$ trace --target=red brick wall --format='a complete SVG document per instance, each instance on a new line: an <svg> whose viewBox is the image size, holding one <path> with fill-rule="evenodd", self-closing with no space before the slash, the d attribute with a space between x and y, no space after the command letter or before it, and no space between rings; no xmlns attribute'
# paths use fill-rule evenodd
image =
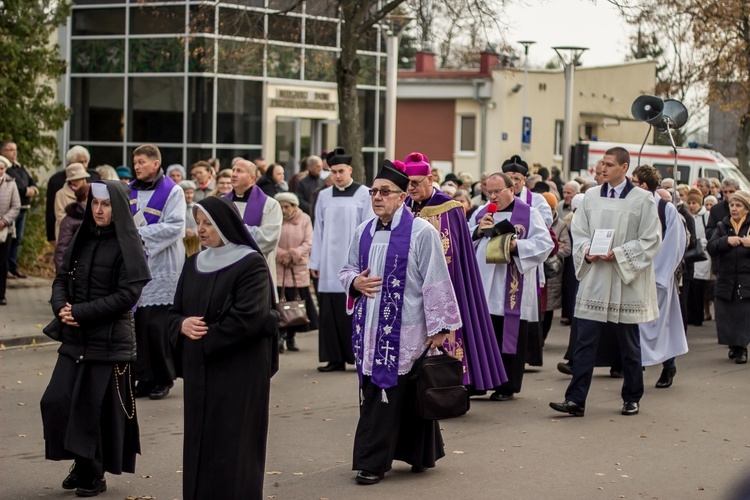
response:
<svg viewBox="0 0 750 500"><path fill-rule="evenodd" d="M411 100L399 99L397 105L396 130L396 159L402 159L410 153L416 151L426 154L431 160L446 161L453 161L455 138L455 100Z"/></svg>

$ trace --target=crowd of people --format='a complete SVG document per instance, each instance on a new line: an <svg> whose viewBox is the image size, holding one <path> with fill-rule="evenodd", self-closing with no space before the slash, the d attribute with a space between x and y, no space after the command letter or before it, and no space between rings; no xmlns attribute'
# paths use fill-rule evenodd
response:
<svg viewBox="0 0 750 500"><path fill-rule="evenodd" d="M159 148L148 143L133 150L133 168L90 167L90 152L78 145L68 151L66 168L49 178L47 194L47 237L55 246L56 275L51 302L55 318L44 332L61 342L58 361L42 403L47 459L76 461L62 487L88 497L106 491L105 473L133 472L140 447L136 398L167 398L177 376L185 380L184 498L262 498L271 377L279 367L279 353L299 351L296 334L318 329L320 372L341 372L353 364L359 380L360 418L354 441L353 469L360 484L380 483L396 459L409 463L416 474L433 467L445 453L438 423L415 414L412 372L425 350L440 348L461 361L468 395L505 403L521 392L525 367L543 365L544 343L558 309L562 326L570 326L569 346L557 370L573 377L562 401L549 403L553 410L583 417L594 366L608 366L613 377L623 377L621 414L638 415L644 389L643 366L663 365L656 388L670 388L678 371L676 359L688 351L687 327L715 318L718 338L736 364L747 363L750 274L750 196L731 178L719 184L700 178L694 187L676 185L649 165L631 166L627 150L610 148L596 167L594 183L578 178L565 182L557 168L533 170L520 156L513 156L476 182L467 174L441 176L424 153L412 153L401 161L385 161L369 188L352 179L352 157L340 148L304 159L299 173L286 179L284 166L237 158L223 171L216 159L163 168ZM22 239L24 208L37 193L33 178L17 162L15 143L4 143L0 160L0 231L1 293L6 279L22 279L11 242ZM307 323L278 328L278 301L304 302Z"/></svg>

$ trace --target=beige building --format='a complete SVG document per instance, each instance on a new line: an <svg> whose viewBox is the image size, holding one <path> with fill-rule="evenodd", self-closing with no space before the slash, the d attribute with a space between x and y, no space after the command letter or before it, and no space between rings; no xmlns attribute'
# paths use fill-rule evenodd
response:
<svg viewBox="0 0 750 500"><path fill-rule="evenodd" d="M479 70L443 71L434 69L433 55L419 53L416 70L399 72L396 156L401 157L412 151L424 152L444 173L466 171L477 179L480 173L498 170L504 160L515 154L521 154L530 165L561 167L565 100L565 78L562 70L529 70L524 89L524 70L517 68L497 68L497 55L486 52L481 55ZM571 144L587 139L618 142L641 143L647 128L632 118L630 111L633 100L641 94L654 92L656 64L649 59L614 65L576 68L574 82L573 122ZM526 96L526 116L531 118L530 143L522 144L524 92Z"/></svg>

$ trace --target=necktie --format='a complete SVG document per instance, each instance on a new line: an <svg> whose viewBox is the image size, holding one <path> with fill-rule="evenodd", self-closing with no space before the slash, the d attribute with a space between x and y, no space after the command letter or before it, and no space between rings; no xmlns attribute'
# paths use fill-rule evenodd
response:
<svg viewBox="0 0 750 500"><path fill-rule="evenodd" d="M611 188L610 193L610 198L615 198L615 189L613 188Z"/></svg>

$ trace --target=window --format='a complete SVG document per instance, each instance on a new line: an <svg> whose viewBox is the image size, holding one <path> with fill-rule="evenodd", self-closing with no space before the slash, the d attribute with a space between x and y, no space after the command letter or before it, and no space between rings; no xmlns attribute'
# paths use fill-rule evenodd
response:
<svg viewBox="0 0 750 500"><path fill-rule="evenodd" d="M473 115L460 116L459 141L459 151L464 152L476 152L476 116Z"/></svg>
<svg viewBox="0 0 750 500"><path fill-rule="evenodd" d="M185 9L183 6L165 7L150 7L140 6L131 8L130 15L130 33L135 35L148 34L154 34L185 33Z"/></svg>
<svg viewBox="0 0 750 500"><path fill-rule="evenodd" d="M312 19L307 19L306 22L305 32L306 44L331 47L336 47L337 43L337 24L333 22L323 21Z"/></svg>
<svg viewBox="0 0 750 500"><path fill-rule="evenodd" d="M668 178L674 179L674 163L663 164L655 163L653 165L659 172L663 179ZM690 167L686 165L678 165L678 171L680 175L680 179L677 179L678 183L688 183L690 178ZM631 159L633 162L638 163L638 156L634 154Z"/></svg>
<svg viewBox="0 0 750 500"><path fill-rule="evenodd" d="M553 153L555 157L563 157L563 140L564 120L555 120L554 146Z"/></svg>
<svg viewBox="0 0 750 500"><path fill-rule="evenodd" d="M187 142L192 143L211 143L213 134L212 132L213 120L213 78L190 77L188 81L188 133Z"/></svg>
<svg viewBox="0 0 750 500"><path fill-rule="evenodd" d="M78 9L73 12L72 17L72 35L76 36L121 35L125 33L125 9Z"/></svg>
<svg viewBox="0 0 750 500"><path fill-rule="evenodd" d="M181 143L183 139L183 119L184 77L132 77L129 81L129 105L128 140L134 142L162 142Z"/></svg>
<svg viewBox="0 0 750 500"><path fill-rule="evenodd" d="M71 108L73 112L71 119L70 140L75 141L123 141L124 95L124 80L120 78L71 78ZM123 154L120 150L120 159Z"/></svg>
<svg viewBox="0 0 750 500"><path fill-rule="evenodd" d="M715 178L721 181L724 179L724 175L722 174L720 170L716 169L703 168L703 177L708 178Z"/></svg>
<svg viewBox="0 0 750 500"><path fill-rule="evenodd" d="M262 144L262 127L263 103L262 94L263 84L259 82L237 80L219 79L217 93L217 133L216 142L220 144Z"/></svg>
<svg viewBox="0 0 750 500"><path fill-rule="evenodd" d="M289 42L300 43L301 39L302 23L301 18L278 14L268 14L268 39Z"/></svg>

